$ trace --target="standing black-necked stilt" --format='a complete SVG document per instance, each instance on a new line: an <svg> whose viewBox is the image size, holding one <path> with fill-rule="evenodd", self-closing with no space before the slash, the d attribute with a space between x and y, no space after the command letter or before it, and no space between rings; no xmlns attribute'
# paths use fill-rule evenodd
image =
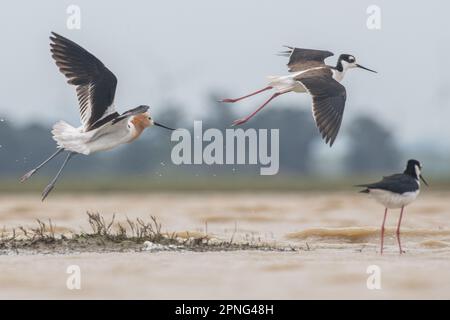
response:
<svg viewBox="0 0 450 320"><path fill-rule="evenodd" d="M420 192L420 178L428 187L427 183L421 174L422 166L420 162L412 159L407 162L407 166L405 170L402 174L396 174L384 177L381 181L375 183L358 185L356 187L364 187L365 189L359 192L363 193L367 193L371 196L378 202L384 205L385 209L381 230L381 255L383 250L385 223L388 209L402 208L401 209L400 215L397 227L396 233L400 254L404 251L402 251L400 236L400 228L404 207L414 201Z"/></svg>
<svg viewBox="0 0 450 320"><path fill-rule="evenodd" d="M75 85L79 104L82 125L76 128L63 121L58 122L53 126L52 135L58 146L56 152L38 166L27 173L21 178L21 182L25 181L56 156L64 151L69 152L61 167L54 178L42 193L42 202L54 187L60 175L67 163L74 154L81 154L88 155L95 152L111 149L122 144L132 142L140 136L144 129L153 125L159 126L170 130L174 130L153 121L148 112L149 107L144 105L132 109L120 114L115 111L114 99L117 82L117 78L101 61L77 44L57 34L52 32L51 41L51 48L52 56L60 70L68 79L69 84Z"/></svg>
<svg viewBox="0 0 450 320"><path fill-rule="evenodd" d="M329 57L334 55L333 52L317 50L286 47L290 50L279 53L281 55L290 57L287 65L292 74L285 76L269 76L269 86L242 97L234 99L224 99L219 102L233 103L271 89L277 90L268 100L255 111L245 118L236 120L232 125L239 125L245 123L268 104L272 100L278 96L290 92L308 92L313 98L313 115L323 139L332 146L338 133L342 120L346 98L346 88L339 83L343 78L347 70L351 68L361 68L373 72L377 72L357 64L354 56L347 54L341 54L338 59L336 66L329 66L325 64L324 60Z"/></svg>

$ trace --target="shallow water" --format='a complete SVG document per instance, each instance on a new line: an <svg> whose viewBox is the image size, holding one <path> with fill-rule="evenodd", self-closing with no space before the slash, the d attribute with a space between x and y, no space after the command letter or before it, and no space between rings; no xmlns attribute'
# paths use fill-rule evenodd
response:
<svg viewBox="0 0 450 320"><path fill-rule="evenodd" d="M58 232L89 230L85 210L99 212L107 218L116 212L116 219L156 216L163 226L163 231L208 233L221 239L239 241L259 241L301 248L296 252L268 252L250 251L195 253L191 252L87 253L64 255L46 255L36 254L0 256L0 298L49 298L282 298L450 298L450 210L449 193L425 192L406 211L402 225L402 244L406 253L400 256L394 234L399 212L394 209L388 216L384 256L379 256L379 228L384 210L365 195L346 193L260 193L141 194L137 195L113 194L92 196L82 195L71 196L54 194L44 203L40 203L38 195L14 196L0 196L0 226L34 226L34 219L51 219ZM80 265L82 275L82 290L68 290L66 286L66 267L72 264ZM366 283L369 274L365 272L370 265L379 266L381 273L381 290L368 290Z"/></svg>

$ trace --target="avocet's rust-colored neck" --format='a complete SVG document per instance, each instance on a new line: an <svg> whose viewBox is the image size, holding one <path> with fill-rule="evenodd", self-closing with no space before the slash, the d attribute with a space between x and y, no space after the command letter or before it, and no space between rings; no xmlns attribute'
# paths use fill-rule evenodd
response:
<svg viewBox="0 0 450 320"><path fill-rule="evenodd" d="M144 114L140 114L133 116L130 122L134 127L134 129L132 133L132 138L130 142L136 139L141 135L145 128L151 126L151 122L149 119L149 115L146 113L142 113Z"/></svg>

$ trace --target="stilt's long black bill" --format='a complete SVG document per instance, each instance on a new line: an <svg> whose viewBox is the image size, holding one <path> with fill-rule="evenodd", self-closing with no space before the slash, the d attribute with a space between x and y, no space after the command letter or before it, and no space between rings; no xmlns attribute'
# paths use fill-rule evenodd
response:
<svg viewBox="0 0 450 320"><path fill-rule="evenodd" d="M378 72L371 69L365 67L358 64L356 64L357 67L371 72L376 73Z"/></svg>
<svg viewBox="0 0 450 320"><path fill-rule="evenodd" d="M423 181L426 186L429 186L425 179L424 179L422 175L420 175L420 179Z"/></svg>
<svg viewBox="0 0 450 320"><path fill-rule="evenodd" d="M154 125L157 126L173 131L176 129L171 128L156 122L153 122Z"/></svg>

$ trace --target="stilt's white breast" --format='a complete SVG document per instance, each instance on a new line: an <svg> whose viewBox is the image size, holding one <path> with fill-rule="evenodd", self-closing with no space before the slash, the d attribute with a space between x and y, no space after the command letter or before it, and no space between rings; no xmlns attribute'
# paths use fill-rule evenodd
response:
<svg viewBox="0 0 450 320"><path fill-rule="evenodd" d="M418 188L416 191L410 192L406 192L402 194L395 193L390 191L378 189L370 189L369 195L373 198L378 202L382 204L387 208L392 209L400 208L409 204L414 201L417 197L420 191Z"/></svg>
<svg viewBox="0 0 450 320"><path fill-rule="evenodd" d="M332 74L333 79L339 82L341 82L343 80L345 73L345 68L342 72L338 70L334 69L332 69L333 75Z"/></svg>

